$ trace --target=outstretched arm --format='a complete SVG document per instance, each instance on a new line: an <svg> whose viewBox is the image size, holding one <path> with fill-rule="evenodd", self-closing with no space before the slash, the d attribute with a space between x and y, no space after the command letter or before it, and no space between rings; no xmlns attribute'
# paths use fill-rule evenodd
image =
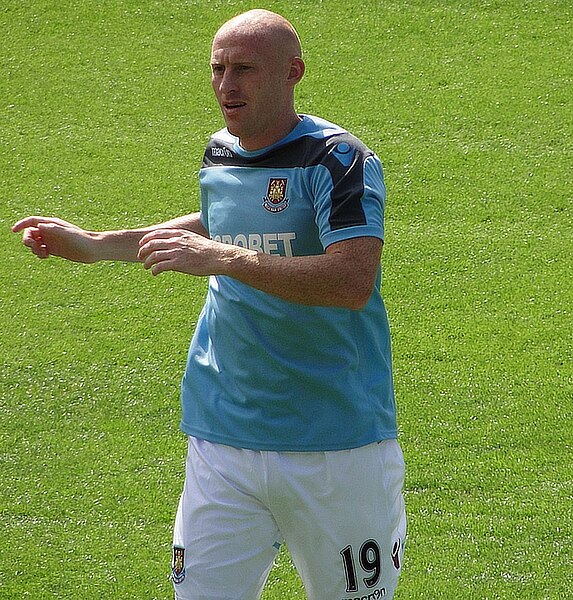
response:
<svg viewBox="0 0 573 600"><path fill-rule="evenodd" d="M199 213L194 213L156 225L144 228L97 232L86 230L64 220L50 217L32 216L23 219L12 226L13 233L23 231L23 242L38 258L46 258L50 256L57 256L76 262L91 263L103 260L138 261L139 242L143 236L157 229L175 229L196 233L202 236L208 235L200 222Z"/></svg>
<svg viewBox="0 0 573 600"><path fill-rule="evenodd" d="M146 228L97 232L85 230L61 219L41 217L28 217L13 225L13 232L23 231L23 241L38 258L57 256L76 262L90 263L102 260L140 261L155 275L165 271L176 271L200 276L211 275L227 275L258 289L292 302L310 305L333 306L358 309L365 305L373 290L380 262L382 241L373 237L361 237L338 242L328 247L325 254L313 256L289 257L259 253L255 251L211 240L199 219L199 212Z"/></svg>

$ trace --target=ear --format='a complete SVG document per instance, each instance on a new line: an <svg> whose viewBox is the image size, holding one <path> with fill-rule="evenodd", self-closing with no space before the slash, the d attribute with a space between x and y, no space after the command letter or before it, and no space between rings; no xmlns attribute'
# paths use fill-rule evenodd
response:
<svg viewBox="0 0 573 600"><path fill-rule="evenodd" d="M291 61L289 72L288 81L293 85L295 85L302 79L305 72L305 64L301 57L294 57Z"/></svg>

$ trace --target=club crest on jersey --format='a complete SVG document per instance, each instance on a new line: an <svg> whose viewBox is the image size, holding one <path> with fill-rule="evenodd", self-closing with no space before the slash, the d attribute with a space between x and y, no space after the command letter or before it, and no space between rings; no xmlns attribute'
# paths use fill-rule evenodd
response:
<svg viewBox="0 0 573 600"><path fill-rule="evenodd" d="M272 213L277 213L285 210L288 206L288 198L286 197L286 193L288 178L270 178L269 180L267 194L263 199L263 207L268 211Z"/></svg>
<svg viewBox="0 0 573 600"><path fill-rule="evenodd" d="M172 576L172 580L175 584L179 584L183 582L185 578L185 569L184 562L185 548L175 546L173 549Z"/></svg>

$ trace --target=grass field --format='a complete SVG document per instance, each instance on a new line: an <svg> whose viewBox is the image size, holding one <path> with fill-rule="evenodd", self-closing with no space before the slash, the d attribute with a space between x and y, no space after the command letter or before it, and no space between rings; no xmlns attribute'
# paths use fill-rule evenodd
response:
<svg viewBox="0 0 573 600"><path fill-rule="evenodd" d="M325 0L263 3L294 21L304 42L308 72L298 94L299 110L340 122L376 150L384 164L389 191L383 289L392 325L401 437L408 468L405 492L410 526L405 566L397 599L571 599L573 572L573 325L573 5L565 0L431 0L342 2ZM41 262L26 253L8 227L27 214L53 214L92 229L138 226L194 211L198 206L197 173L206 139L223 124L210 91L207 62L212 34L226 18L258 4L243 1L163 0L31 0L4 0L0 9L0 248L0 478L0 599L168 599L171 526L182 483L185 441L178 429L178 388L189 340L203 301L206 281L174 274L153 278L138 266L111 263L83 266L52 260ZM264 600L306 598L284 551L265 591Z"/></svg>

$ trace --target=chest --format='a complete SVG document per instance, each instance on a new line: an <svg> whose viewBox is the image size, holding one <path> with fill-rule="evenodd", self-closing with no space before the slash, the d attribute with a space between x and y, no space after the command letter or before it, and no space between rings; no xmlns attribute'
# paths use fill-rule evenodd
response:
<svg viewBox="0 0 573 600"><path fill-rule="evenodd" d="M215 167L204 169L200 175L203 215L206 219L211 237L215 240L249 248L262 252L292 256L322 253L323 249L319 239L315 201L309 172L302 168L278 168Z"/></svg>

